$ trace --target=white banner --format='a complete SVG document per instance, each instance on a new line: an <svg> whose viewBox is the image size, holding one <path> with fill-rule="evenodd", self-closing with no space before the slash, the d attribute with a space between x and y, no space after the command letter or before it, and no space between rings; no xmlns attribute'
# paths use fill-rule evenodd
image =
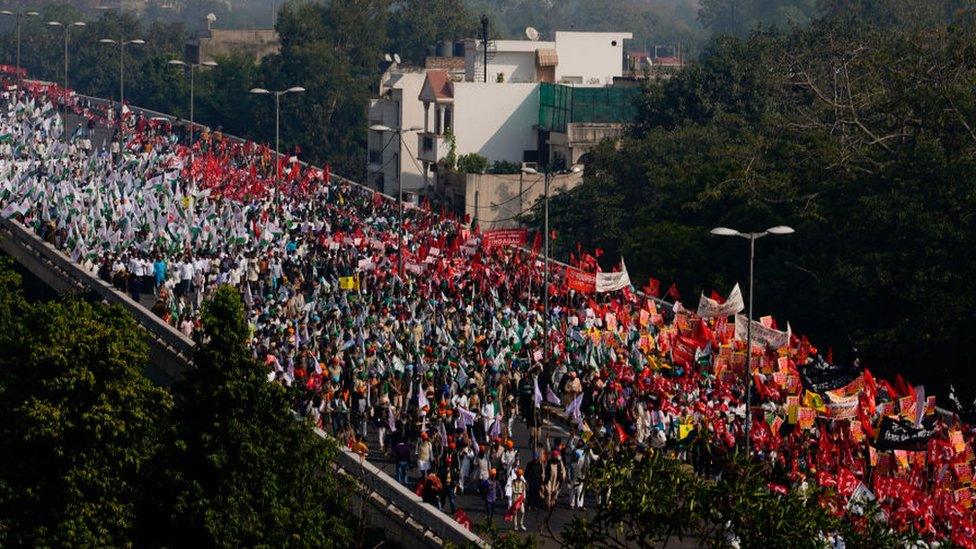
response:
<svg viewBox="0 0 976 549"><path fill-rule="evenodd" d="M752 339L754 344L759 343L767 347L774 349L778 349L785 346L789 343L790 335L789 324L786 332L778 331L767 327L756 321L752 321ZM747 341L748 327L748 321L746 317L738 314L735 317L735 331L736 339L743 341Z"/></svg>
<svg viewBox="0 0 976 549"><path fill-rule="evenodd" d="M596 273L596 292L606 292L619 290L631 285L631 281L622 257L621 260L621 270L617 272L603 273Z"/></svg>
<svg viewBox="0 0 976 549"><path fill-rule="evenodd" d="M716 300L706 297L702 292L697 313L700 318L727 317L740 312L745 308L739 284L736 284L730 293L725 303L720 303Z"/></svg>

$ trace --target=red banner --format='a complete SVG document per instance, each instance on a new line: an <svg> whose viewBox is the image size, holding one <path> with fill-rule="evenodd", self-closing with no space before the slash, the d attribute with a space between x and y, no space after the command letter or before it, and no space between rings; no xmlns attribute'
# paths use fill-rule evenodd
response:
<svg viewBox="0 0 976 549"><path fill-rule="evenodd" d="M498 229L484 232L484 245L489 248L497 246L509 245L512 246L522 246L526 244L527 240L527 229Z"/></svg>
<svg viewBox="0 0 976 549"><path fill-rule="evenodd" d="M589 273L573 267L568 267L566 273L566 288L583 293L594 293L596 290L596 277L595 273Z"/></svg>

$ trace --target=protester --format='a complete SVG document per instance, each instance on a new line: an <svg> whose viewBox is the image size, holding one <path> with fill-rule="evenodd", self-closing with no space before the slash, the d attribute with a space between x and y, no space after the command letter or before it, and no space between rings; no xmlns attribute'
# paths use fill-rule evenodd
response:
<svg viewBox="0 0 976 549"><path fill-rule="evenodd" d="M578 248L569 267L552 271L548 311L541 294L543 273L537 250L494 243L495 234L472 231L465 222L423 206L404 208L402 222L396 201L255 144L205 130L193 140L169 123L128 112L110 147L103 150L89 137L109 123L97 107L72 100L71 111L91 122L65 144L62 123L51 97L59 97L57 86L5 91L0 109L0 216L18 220L92 273L151 306L155 315L195 338L201 304L221 283L237 286L245 303L254 355L267 369L269 381L295 388L297 411L361 452L377 438L374 457L392 452L396 480L405 486L415 456L424 500L455 508L454 491L491 486L493 496L483 491L487 514L505 493L511 511L523 493L521 529L526 508L552 510L564 485L570 492L569 507L584 507L586 471L603 453L628 444L675 455L704 475L716 474L714 457L743 446L747 406L752 412L750 457L767 465L774 486L830 486L836 495L824 503L839 508L870 491L897 532L915 531L926 539L973 547L972 501L973 429L935 408L934 398L897 376L893 382L876 378L858 364L838 365L790 329L782 330L771 316L753 324L754 347L748 350L739 330L748 324L732 299L704 298L695 312L632 289L624 270L598 274L598 259ZM549 441L543 431L545 414L557 413L572 431L567 441ZM520 475L519 448L535 453ZM745 372L752 373L753 399L746 403ZM598 276L599 286L580 280L579 273ZM524 422L530 434L518 438L514 427Z"/></svg>

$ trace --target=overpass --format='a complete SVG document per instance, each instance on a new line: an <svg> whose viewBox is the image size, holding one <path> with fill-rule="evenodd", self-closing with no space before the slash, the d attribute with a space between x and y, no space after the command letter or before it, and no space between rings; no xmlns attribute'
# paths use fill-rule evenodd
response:
<svg viewBox="0 0 976 549"><path fill-rule="evenodd" d="M149 311L142 305L85 270L49 243L45 242L17 220L0 219L0 248L44 284L60 294L91 294L108 303L123 306L132 314L146 334L150 349L147 376L159 385L170 385L180 380L185 370L192 367L193 341ZM375 466L339 444L334 466L338 473L350 477L359 489L350 498L350 510L356 515L364 513L371 526L384 530L387 536L409 547L423 546L440 547L449 542L458 546L488 547L488 544L439 510L422 502L420 498ZM329 438L323 430L315 429L314 435Z"/></svg>

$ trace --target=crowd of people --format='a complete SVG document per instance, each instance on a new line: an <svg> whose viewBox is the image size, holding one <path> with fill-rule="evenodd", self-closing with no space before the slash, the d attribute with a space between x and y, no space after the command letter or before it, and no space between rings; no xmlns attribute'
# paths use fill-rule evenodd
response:
<svg viewBox="0 0 976 549"><path fill-rule="evenodd" d="M94 274L151 306L154 313L193 338L202 301L222 283L239 287L248 313L255 357L267 366L268 380L294 388L296 409L367 457L393 460L396 478L431 504L455 514L458 494L478 493L488 518L502 517L525 530L525 512L547 514L558 504L582 509L600 496L587 491L586 474L606 452L622 446L668 452L691 463L700 474L713 474L714 456L742 446L748 432L752 459L767 465L774 490L815 483L834 494L826 504L844 508L852 498L876 499L894 529L967 547L976 546L972 501L973 428L936 409L934 399L901 379L877 380L860 365L830 365L807 340L765 318L753 324L757 343L748 350L739 330L745 320L717 296L695 311L628 288L601 292L571 284L564 265L552 263L547 310L542 294L544 274L537 248L488 245L489 239L461 219L409 204L401 219L396 201L261 146L204 130L191 133L130 111L121 120L73 100L69 109L97 127L111 125L112 141L105 148L85 142L87 132L65 127L50 93L8 88L0 112L0 205L4 217L17 219ZM542 436L546 411L569 427L568 437ZM571 270L594 272L600 268L596 257L581 251ZM751 402L744 383L747 359L752 365Z"/></svg>

